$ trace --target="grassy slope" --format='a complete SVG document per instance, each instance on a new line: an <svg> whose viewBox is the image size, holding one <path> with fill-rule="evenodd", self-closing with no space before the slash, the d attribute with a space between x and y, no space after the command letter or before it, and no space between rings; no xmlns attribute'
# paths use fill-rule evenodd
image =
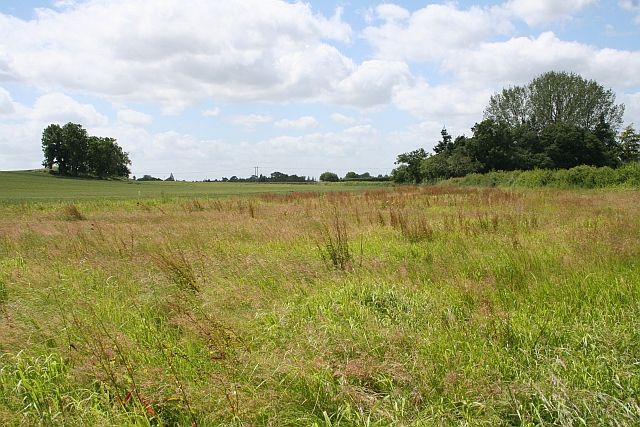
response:
<svg viewBox="0 0 640 427"><path fill-rule="evenodd" d="M7 424L122 425L129 424L240 425L634 425L640 416L640 193L628 191L589 192L407 187L356 193L269 195L247 198L153 200L97 205L89 201L77 204L82 221L56 203L40 203L38 209L6 206L0 216L0 391L0 416ZM335 269L330 255L346 269ZM345 238L352 257L343 252Z"/></svg>
<svg viewBox="0 0 640 427"><path fill-rule="evenodd" d="M0 202L49 201L73 201L99 199L117 199L121 200L136 199L186 197L216 197L234 195L264 193L268 192L281 193L304 191L338 191L380 187L385 183L354 183L333 185L327 184L315 184L221 183L168 182L160 181L149 182L81 179L58 177L39 171L17 171L13 172L0 172Z"/></svg>

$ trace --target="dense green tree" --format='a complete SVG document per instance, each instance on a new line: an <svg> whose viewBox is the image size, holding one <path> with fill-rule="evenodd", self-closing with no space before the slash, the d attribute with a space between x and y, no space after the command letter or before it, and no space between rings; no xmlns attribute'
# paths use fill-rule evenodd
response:
<svg viewBox="0 0 640 427"><path fill-rule="evenodd" d="M464 136L459 136L448 147L437 154L430 156L421 162L421 171L424 181L431 182L444 178L461 177L470 173L479 172L482 168L482 164L472 157L470 153L467 145L470 140Z"/></svg>
<svg viewBox="0 0 640 427"><path fill-rule="evenodd" d="M391 174L391 178L393 182L400 183L411 183L411 177L408 171L408 165L402 164L392 170Z"/></svg>
<svg viewBox="0 0 640 427"><path fill-rule="evenodd" d="M128 156L116 142L115 138L90 136L88 139L88 167L91 172L100 177L127 176L130 172L128 166L131 162Z"/></svg>
<svg viewBox="0 0 640 427"><path fill-rule="evenodd" d="M438 154L452 149L453 147L452 137L444 127L441 132L442 140L437 143L433 149L434 153Z"/></svg>
<svg viewBox="0 0 640 427"><path fill-rule="evenodd" d="M359 176L356 172L350 171L349 173L348 171L344 178L347 179L355 179L359 177Z"/></svg>
<svg viewBox="0 0 640 427"><path fill-rule="evenodd" d="M81 174L91 174L101 177L126 176L130 173L129 166L131 162L128 156L117 143L115 139L90 136L80 124L68 123L61 127L56 124L51 124L44 129L42 137L42 147L44 155L43 165L48 168L53 168L57 164L58 174L77 176Z"/></svg>
<svg viewBox="0 0 640 427"><path fill-rule="evenodd" d="M54 165L57 165L59 173L64 175L67 171L67 158L66 147L64 146L62 128L57 124L51 124L44 129L42 137L42 146L44 157L43 166L47 168L52 169Z"/></svg>
<svg viewBox="0 0 640 427"><path fill-rule="evenodd" d="M467 146L471 157L477 161L480 165L480 172L487 172L493 170L510 170L526 168L526 164L527 152L525 147L522 147L514 137L513 129L503 122L497 122L488 118L472 127L473 137L469 139Z"/></svg>
<svg viewBox="0 0 640 427"><path fill-rule="evenodd" d="M493 95L484 114L485 118L506 123L512 127L527 123L533 124L540 129L552 124L565 123L593 131L602 119L615 130L621 126L624 112L624 105L615 103L615 93L610 89L606 89L593 80L587 80L576 74L563 72L548 72L537 77L525 87L513 87L505 89L500 93Z"/></svg>
<svg viewBox="0 0 640 427"><path fill-rule="evenodd" d="M88 171L88 133L80 124L68 123L62 127L62 134L63 144L66 148L68 156L68 171L72 176L77 176Z"/></svg>
<svg viewBox="0 0 640 427"><path fill-rule="evenodd" d="M323 173L319 176L320 181L327 182L337 182L340 180L337 174L328 171Z"/></svg>
<svg viewBox="0 0 640 427"><path fill-rule="evenodd" d="M554 168L567 169L580 165L605 166L609 163L606 150L606 146L592 133L587 130L574 125L563 123L560 123L547 126L541 133L540 138L541 143L545 148L546 155L551 159Z"/></svg>
<svg viewBox="0 0 640 427"><path fill-rule="evenodd" d="M636 132L632 124L631 124L624 128L620 135L620 158L623 163L627 163L636 161L640 161L640 133Z"/></svg>
<svg viewBox="0 0 640 427"><path fill-rule="evenodd" d="M419 183L422 181L423 177L420 170L422 161L426 159L428 155L424 149L422 148L416 150L398 155L395 164L402 166L404 166L401 173L399 172L393 175L403 179L403 181L397 181L394 177L394 181L398 182Z"/></svg>

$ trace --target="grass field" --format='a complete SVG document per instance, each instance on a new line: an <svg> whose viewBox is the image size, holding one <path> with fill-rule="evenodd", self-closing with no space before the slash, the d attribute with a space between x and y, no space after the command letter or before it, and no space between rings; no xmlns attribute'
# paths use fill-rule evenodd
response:
<svg viewBox="0 0 640 427"><path fill-rule="evenodd" d="M638 425L640 414L640 193L633 191L512 190L432 187L370 187L369 191L279 194L221 197L152 198L111 201L81 200L72 205L46 201L0 204L0 419L7 425L208 425L427 426Z"/></svg>
<svg viewBox="0 0 640 427"><path fill-rule="evenodd" d="M73 202L83 200L105 199L112 200L132 200L136 199L190 197L207 198L235 195L247 195L263 193L282 193L316 191L355 191L383 186L388 184L357 182L336 185L324 183L309 184L267 183L215 183L195 182L133 181L81 179L53 176L43 171L13 171L11 172L0 172L0 203L21 203L31 201L56 201Z"/></svg>

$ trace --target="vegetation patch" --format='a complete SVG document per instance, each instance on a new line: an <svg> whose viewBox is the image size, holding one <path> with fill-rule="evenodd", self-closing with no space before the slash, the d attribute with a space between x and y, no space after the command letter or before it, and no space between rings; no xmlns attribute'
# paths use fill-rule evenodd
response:
<svg viewBox="0 0 640 427"><path fill-rule="evenodd" d="M5 425L461 425L634 425L639 417L640 297L640 195L634 191L602 191L557 189L402 186L326 193L264 194L253 197L201 198L153 198L112 201L79 200L73 204L88 220L67 222L60 217L61 204L56 201L0 204L0 414Z"/></svg>

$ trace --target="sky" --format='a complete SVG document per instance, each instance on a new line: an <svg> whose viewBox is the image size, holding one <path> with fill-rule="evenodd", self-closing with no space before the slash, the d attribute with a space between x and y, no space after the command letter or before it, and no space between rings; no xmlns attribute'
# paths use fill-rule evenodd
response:
<svg viewBox="0 0 640 427"><path fill-rule="evenodd" d="M256 165L265 176L275 171L318 178L323 171L389 174L397 154L421 147L430 150L439 139L443 126L453 135L471 134L471 127L480 120L491 95L505 87L525 84L547 70L574 72L614 90L618 101L626 105L625 124L640 123L640 0L602 0L402 1L383 3L361 0L291 2L276 0L4 0L0 2L0 170L36 169L42 166L41 133L49 123L81 123L91 135L114 137L131 157L133 175L151 174L165 179L171 172L179 181L251 176Z"/></svg>

